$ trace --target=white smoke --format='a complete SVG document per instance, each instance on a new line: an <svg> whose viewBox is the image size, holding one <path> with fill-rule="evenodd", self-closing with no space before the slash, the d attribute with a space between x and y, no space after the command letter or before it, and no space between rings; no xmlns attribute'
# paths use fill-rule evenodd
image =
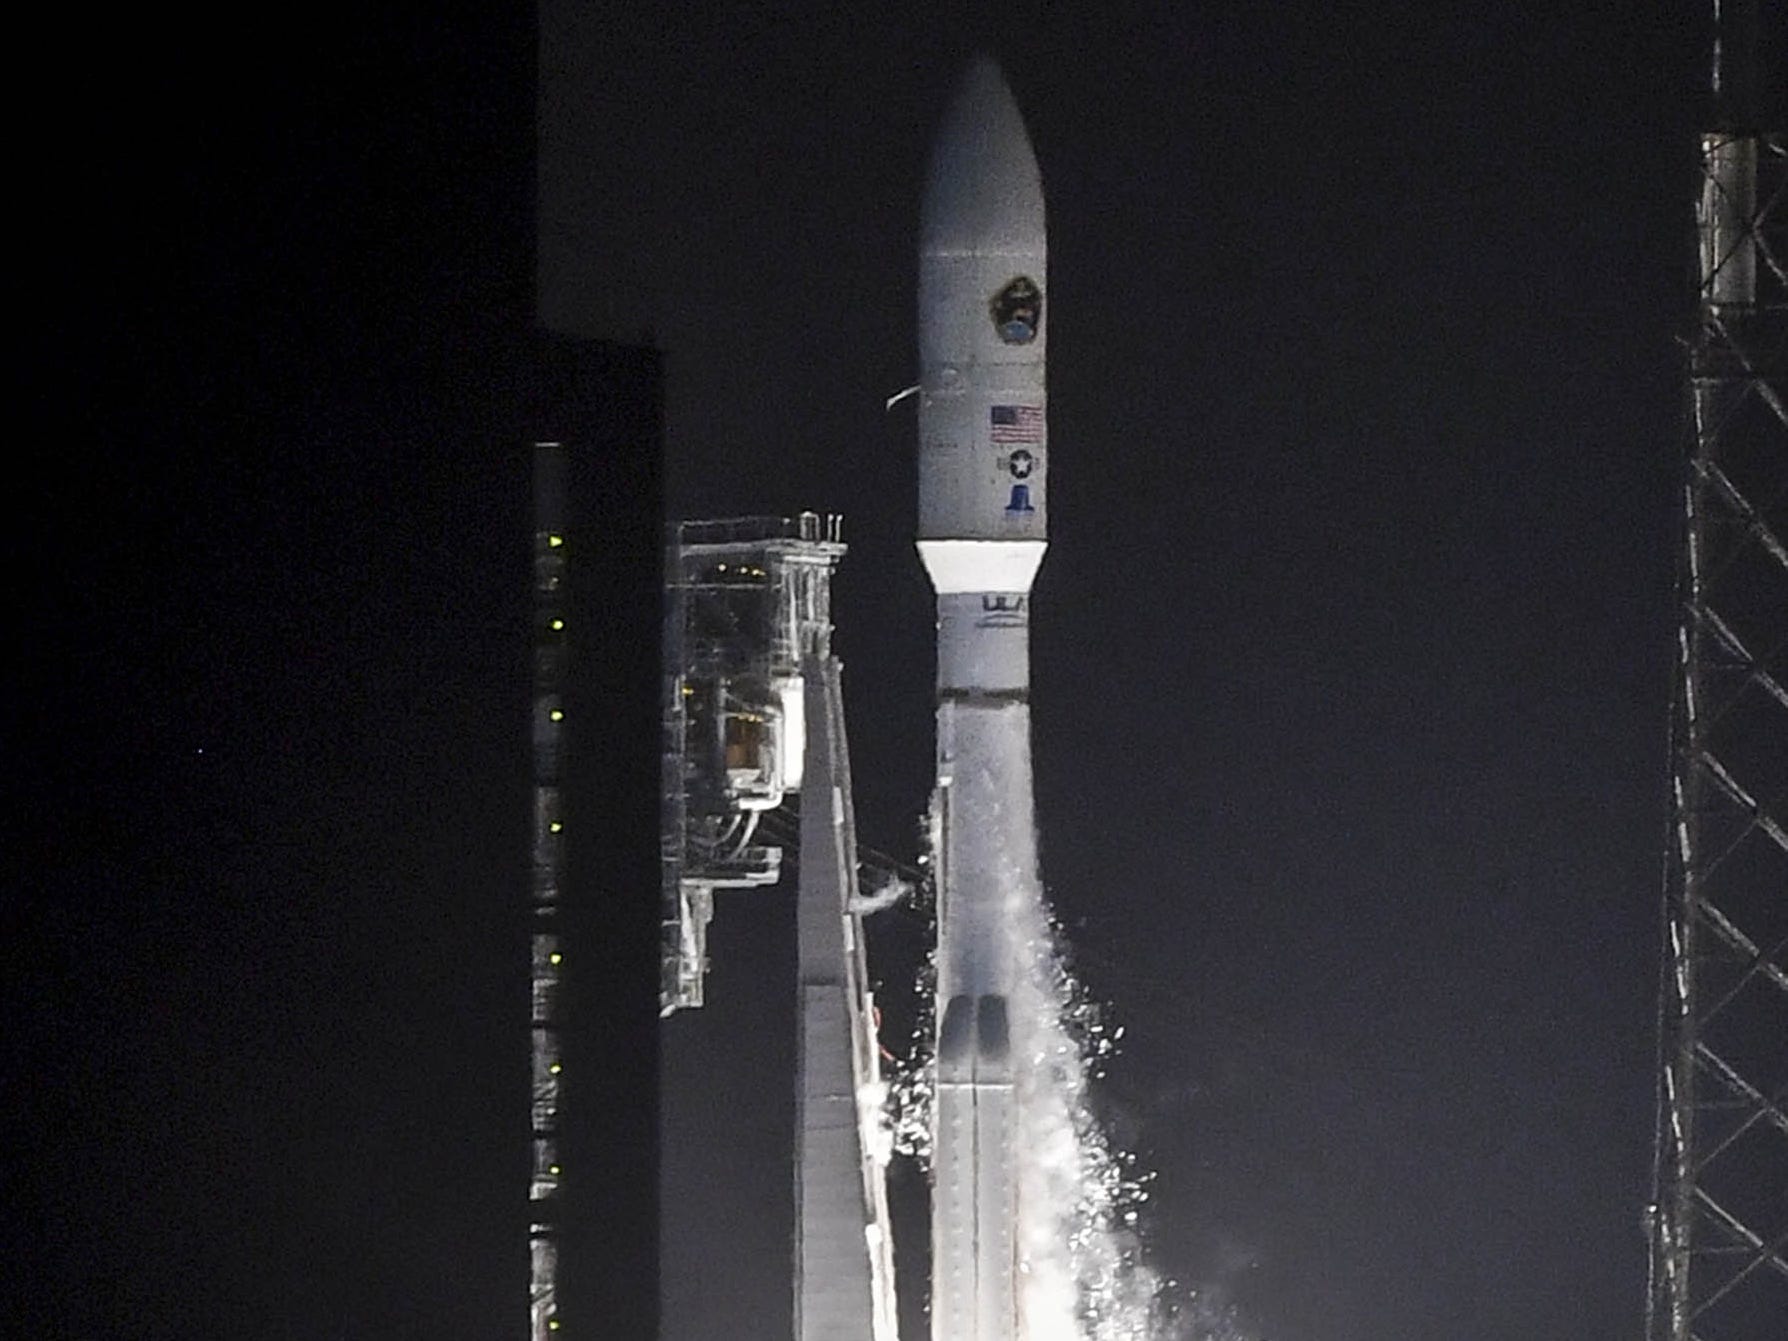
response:
<svg viewBox="0 0 1788 1341"><path fill-rule="evenodd" d="M1091 1110L1089 1087L1099 1063L1110 1055L1122 1030L1108 1030L1067 969L1047 910L1039 900L1020 912L1022 941L1028 951L1012 1005L1018 1066L1019 1240L1023 1277L1021 1305L1026 1341L1163 1341L1169 1335L1160 1276L1144 1261L1137 1229L1138 1209L1147 1196L1147 1176L1135 1176L1131 1160L1114 1150Z"/></svg>
<svg viewBox="0 0 1788 1341"><path fill-rule="evenodd" d="M1137 1222L1152 1174L1136 1171L1131 1157L1114 1149L1092 1112L1089 1089L1102 1064L1114 1054L1123 1029L1110 1027L1065 966L1047 909L1039 900L1020 912L1026 970L1011 1002L1018 1070L1021 1303L1027 1341L1205 1341L1208 1332L1189 1333L1175 1321L1171 1287L1145 1262ZM913 1055L891 1075L889 1102L894 1151L929 1163L931 1127L934 961L928 958L919 975L916 998L925 1007L915 1026Z"/></svg>
<svg viewBox="0 0 1788 1341"><path fill-rule="evenodd" d="M890 874L876 890L867 894L858 894L849 901L847 911L858 916L866 916L886 910L908 899L914 893L914 885L897 875Z"/></svg>
<svg viewBox="0 0 1788 1341"><path fill-rule="evenodd" d="M1194 1289L1164 1277L1147 1262L1140 1215L1155 1176L1114 1145L1096 1117L1091 1092L1124 1035L1068 968L1062 935L1040 894L1007 900L1023 950L1021 977L1010 1002L1018 1089L1019 1240L1023 1341L1256 1341L1220 1288ZM889 1068L887 1110L893 1152L928 1166L931 1156L936 967L934 950L920 967L914 992L918 1008L909 1056ZM909 906L924 912L932 907L932 890L923 885L912 891ZM1013 891L1034 885L1020 878Z"/></svg>

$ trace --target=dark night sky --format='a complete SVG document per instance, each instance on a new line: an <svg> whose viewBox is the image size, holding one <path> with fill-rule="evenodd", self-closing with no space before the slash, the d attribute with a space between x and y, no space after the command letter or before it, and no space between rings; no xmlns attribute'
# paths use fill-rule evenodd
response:
<svg viewBox="0 0 1788 1341"><path fill-rule="evenodd" d="M1030 124L1048 192L1051 234L1052 548L1036 592L1036 745L1045 878L1091 988L1129 1029L1106 1095L1117 1130L1160 1172L1149 1241L1171 1275L1222 1286L1272 1341L1469 1341L1633 1336L1642 1301L1655 901L1662 817L1672 493L1687 282L1700 7L1442 5L1413 7L1075 5L888 8L872 19L821 6L639 24L548 6L542 276L547 318L578 329L654 331L669 353L670 501L684 514L837 509L853 542L837 599L864 840L907 858L929 781L929 592L913 553L912 414L881 401L912 380L916 206L927 136L966 53L983 44L1000 56ZM786 1325L782 1232L789 906L783 896L735 896L717 920L712 1009L666 1031L666 1336L775 1338Z"/></svg>
<svg viewBox="0 0 1788 1341"><path fill-rule="evenodd" d="M1052 549L1038 586L1034 689L1044 874L1087 982L1129 1031L1103 1097L1116 1130L1159 1175L1148 1240L1162 1270L1223 1289L1270 1341L1614 1341L1638 1330L1650 1124L1651 990L1664 771L1673 499L1703 6L947 6L664 9L546 2L539 21L392 16L247 38L156 23L109 33L56 135L22 152L47 201L19 283L44 336L23 395L32 454L9 558L25 592L8 827L23 896L6 904L5 1059L25 1102L8 1104L6 1188L32 1251L9 1262L41 1336L508 1336L520 1321L513 1142L521 1094L520 957L492 956L512 928L525 641L512 428L473 387L529 294L530 46L541 41L539 312L560 330L657 340L667 353L668 489L676 513L843 511L852 548L836 589L864 841L907 858L930 781L930 595L913 552L912 414L881 403L912 380L916 208L927 132L971 49L998 54L1033 130L1051 222ZM666 1338L786 1336L787 896L730 900L716 924L711 1009L664 1033Z"/></svg>

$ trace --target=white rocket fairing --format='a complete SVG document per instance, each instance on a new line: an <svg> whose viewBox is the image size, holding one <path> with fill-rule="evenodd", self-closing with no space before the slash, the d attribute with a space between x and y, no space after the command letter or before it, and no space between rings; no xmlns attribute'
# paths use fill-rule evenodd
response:
<svg viewBox="0 0 1788 1341"><path fill-rule="evenodd" d="M1018 914L1041 899L1034 832L1029 701L1029 592L1046 546L1047 434L1045 388L1046 233L1040 174L1021 118L997 65L983 58L969 67L933 146L923 202L920 251L919 552L938 596L937 783L934 804L939 922L937 966L937 1082L934 1107L932 1334L934 1341L1017 1341L1021 1336L1014 1145L1019 1135L1010 1008L1019 969Z"/></svg>

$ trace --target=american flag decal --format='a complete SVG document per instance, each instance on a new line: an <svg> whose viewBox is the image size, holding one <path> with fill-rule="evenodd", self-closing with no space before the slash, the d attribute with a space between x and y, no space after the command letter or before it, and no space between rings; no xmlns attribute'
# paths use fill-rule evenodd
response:
<svg viewBox="0 0 1788 1341"><path fill-rule="evenodd" d="M1043 438L1044 412L1041 406L1007 406L995 405L990 408L990 441L995 444L1040 444Z"/></svg>

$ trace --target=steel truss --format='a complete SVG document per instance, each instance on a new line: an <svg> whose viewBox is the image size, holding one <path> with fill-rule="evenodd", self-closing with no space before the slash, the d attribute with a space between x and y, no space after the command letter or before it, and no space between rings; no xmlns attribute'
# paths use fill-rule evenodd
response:
<svg viewBox="0 0 1788 1341"><path fill-rule="evenodd" d="M1646 1341L1763 1341L1788 1336L1788 136L1725 130L1701 136L1698 319L1689 347L1691 439L1684 483L1677 668L1672 720L1671 825L1662 902L1663 948L1659 987L1657 1115Z"/></svg>

